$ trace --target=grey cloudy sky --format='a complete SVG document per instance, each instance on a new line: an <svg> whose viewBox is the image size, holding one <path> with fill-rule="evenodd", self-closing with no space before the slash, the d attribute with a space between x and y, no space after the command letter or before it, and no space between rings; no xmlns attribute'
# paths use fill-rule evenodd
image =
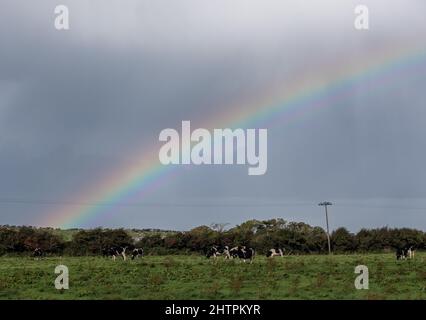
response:
<svg viewBox="0 0 426 320"><path fill-rule="evenodd" d="M137 150L149 152L159 149L158 133L166 127L179 128L181 120L191 120L195 126L216 114L222 114L237 100L242 113L250 99L262 95L279 82L284 96L295 80L319 79L326 83L333 75L356 63L361 65L384 53L426 47L426 3L422 0L364 0L370 11L370 31L356 31L353 26L355 1L324 0L320 1L247 0L111 1L60 1L70 9L70 31L57 31L54 27L54 11L57 1L28 1L2 0L0 14L0 224L40 225L48 213L64 210L81 192L133 160ZM140 206L127 206L125 202L110 209L113 214L99 215L96 221L81 226L146 227L185 229L214 222L240 223L245 220L278 217L323 226L323 213L317 205L318 201L329 200L336 204L331 210L331 227L344 226L354 231L362 227L405 226L426 229L426 59L389 73L377 80L366 78L345 89L344 96L336 101L332 95L321 100L323 107L307 109L304 113L271 125L265 124L268 129L268 172L263 176L247 176L247 166L196 166L172 178L147 196L134 199Z"/></svg>

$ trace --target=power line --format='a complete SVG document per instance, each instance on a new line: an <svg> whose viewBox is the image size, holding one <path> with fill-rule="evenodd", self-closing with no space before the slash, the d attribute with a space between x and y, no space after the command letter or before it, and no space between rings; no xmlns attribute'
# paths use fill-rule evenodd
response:
<svg viewBox="0 0 426 320"><path fill-rule="evenodd" d="M18 204L41 205L57 205L80 206L111 206L134 207L281 207L304 206L311 206L313 203L267 203L263 204L255 203L216 203L182 203L184 202L168 203L142 202L126 203L121 202L117 203L111 202L79 202L65 201L43 200L10 199L0 199L0 204Z"/></svg>
<svg viewBox="0 0 426 320"><path fill-rule="evenodd" d="M261 203L234 202L232 203L196 203L174 202L165 203L155 202L93 202L80 202L61 200L35 199L11 198L0 198L0 204L38 205L78 206L105 206L128 207L271 207L275 208L284 207L306 207L316 205L312 202L283 202ZM413 210L426 211L426 207L391 205L369 205L345 203L340 202L337 204L332 204L337 207L347 207L371 209L386 209Z"/></svg>
<svg viewBox="0 0 426 320"><path fill-rule="evenodd" d="M392 209L411 210L426 210L426 207L412 207L408 206L390 205L372 205L352 204L342 204L338 203L340 204L335 204L335 206L346 207L362 208L371 209Z"/></svg>

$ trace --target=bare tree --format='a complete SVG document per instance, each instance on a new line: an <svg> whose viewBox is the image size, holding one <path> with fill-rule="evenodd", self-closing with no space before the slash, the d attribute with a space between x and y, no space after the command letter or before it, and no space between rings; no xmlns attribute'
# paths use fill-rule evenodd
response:
<svg viewBox="0 0 426 320"><path fill-rule="evenodd" d="M228 223L211 223L210 226L211 229L220 233L222 233L225 229L226 226L230 224Z"/></svg>

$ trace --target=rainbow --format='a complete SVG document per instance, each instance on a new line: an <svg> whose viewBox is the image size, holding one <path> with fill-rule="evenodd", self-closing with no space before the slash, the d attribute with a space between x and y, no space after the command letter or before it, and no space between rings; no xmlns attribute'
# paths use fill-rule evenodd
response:
<svg viewBox="0 0 426 320"><path fill-rule="evenodd" d="M317 105L325 105L317 102L327 97L327 104L336 97L342 94L344 90L363 80L371 80L379 84L390 78L389 74L396 76L398 71L402 71L409 67L425 61L426 53L426 48L416 48L408 50L401 50L389 49L371 57L366 61L358 61L354 63L329 66L322 71L314 74L304 74L290 86L284 86L279 83L269 86L269 90L256 99L251 98L250 103L240 102L226 108L227 112L214 116L208 117L208 121L199 126L206 128L246 128L255 124L259 125L271 120L279 123L283 118L287 120L307 112ZM90 222L100 218L106 219L113 212L114 206L133 196L144 197L170 179L183 166L171 165L165 166L159 163L157 146L134 155L131 159L138 159L133 163L119 167L105 178L97 181L74 198L75 200L47 213L39 225L66 228L86 226Z"/></svg>

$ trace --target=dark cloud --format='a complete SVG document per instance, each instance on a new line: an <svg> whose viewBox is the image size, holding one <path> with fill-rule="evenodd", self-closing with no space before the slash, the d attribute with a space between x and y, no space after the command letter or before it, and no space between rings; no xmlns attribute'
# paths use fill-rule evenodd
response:
<svg viewBox="0 0 426 320"><path fill-rule="evenodd" d="M181 120L192 120L195 126L228 111L230 105L236 105L241 111L280 82L283 93L305 74L308 87L310 78L326 82L355 61L368 61L379 52L407 48L411 42L421 47L426 31L423 2L396 2L390 13L386 1L372 1L371 6L371 31L355 32L352 24L354 3L336 4L331 7L279 1L198 4L189 0L177 5L162 1L92 2L74 1L69 3L71 31L59 32L53 28L53 9L57 3L50 1L34 4L16 1L6 1L0 14L0 199L36 200L26 203L1 202L1 223L18 224L37 224L52 209L62 210L60 205L37 203L37 200L71 202L84 189L94 184L158 143L158 132L167 127L179 128ZM143 204L139 206L117 206L109 217L100 216L92 225L150 227L181 229L212 222L240 223L243 219L281 217L322 225L322 213L315 203L325 199L336 201L334 226L342 225L355 229L365 226L404 225L426 228L426 222L406 199L415 199L416 208L426 207L425 142L426 63L424 61L375 78L367 78L345 89L343 98L327 97L314 101L303 113L275 123L266 122L269 137L268 172L263 176L248 176L246 166L189 167L147 197L133 200Z"/></svg>

